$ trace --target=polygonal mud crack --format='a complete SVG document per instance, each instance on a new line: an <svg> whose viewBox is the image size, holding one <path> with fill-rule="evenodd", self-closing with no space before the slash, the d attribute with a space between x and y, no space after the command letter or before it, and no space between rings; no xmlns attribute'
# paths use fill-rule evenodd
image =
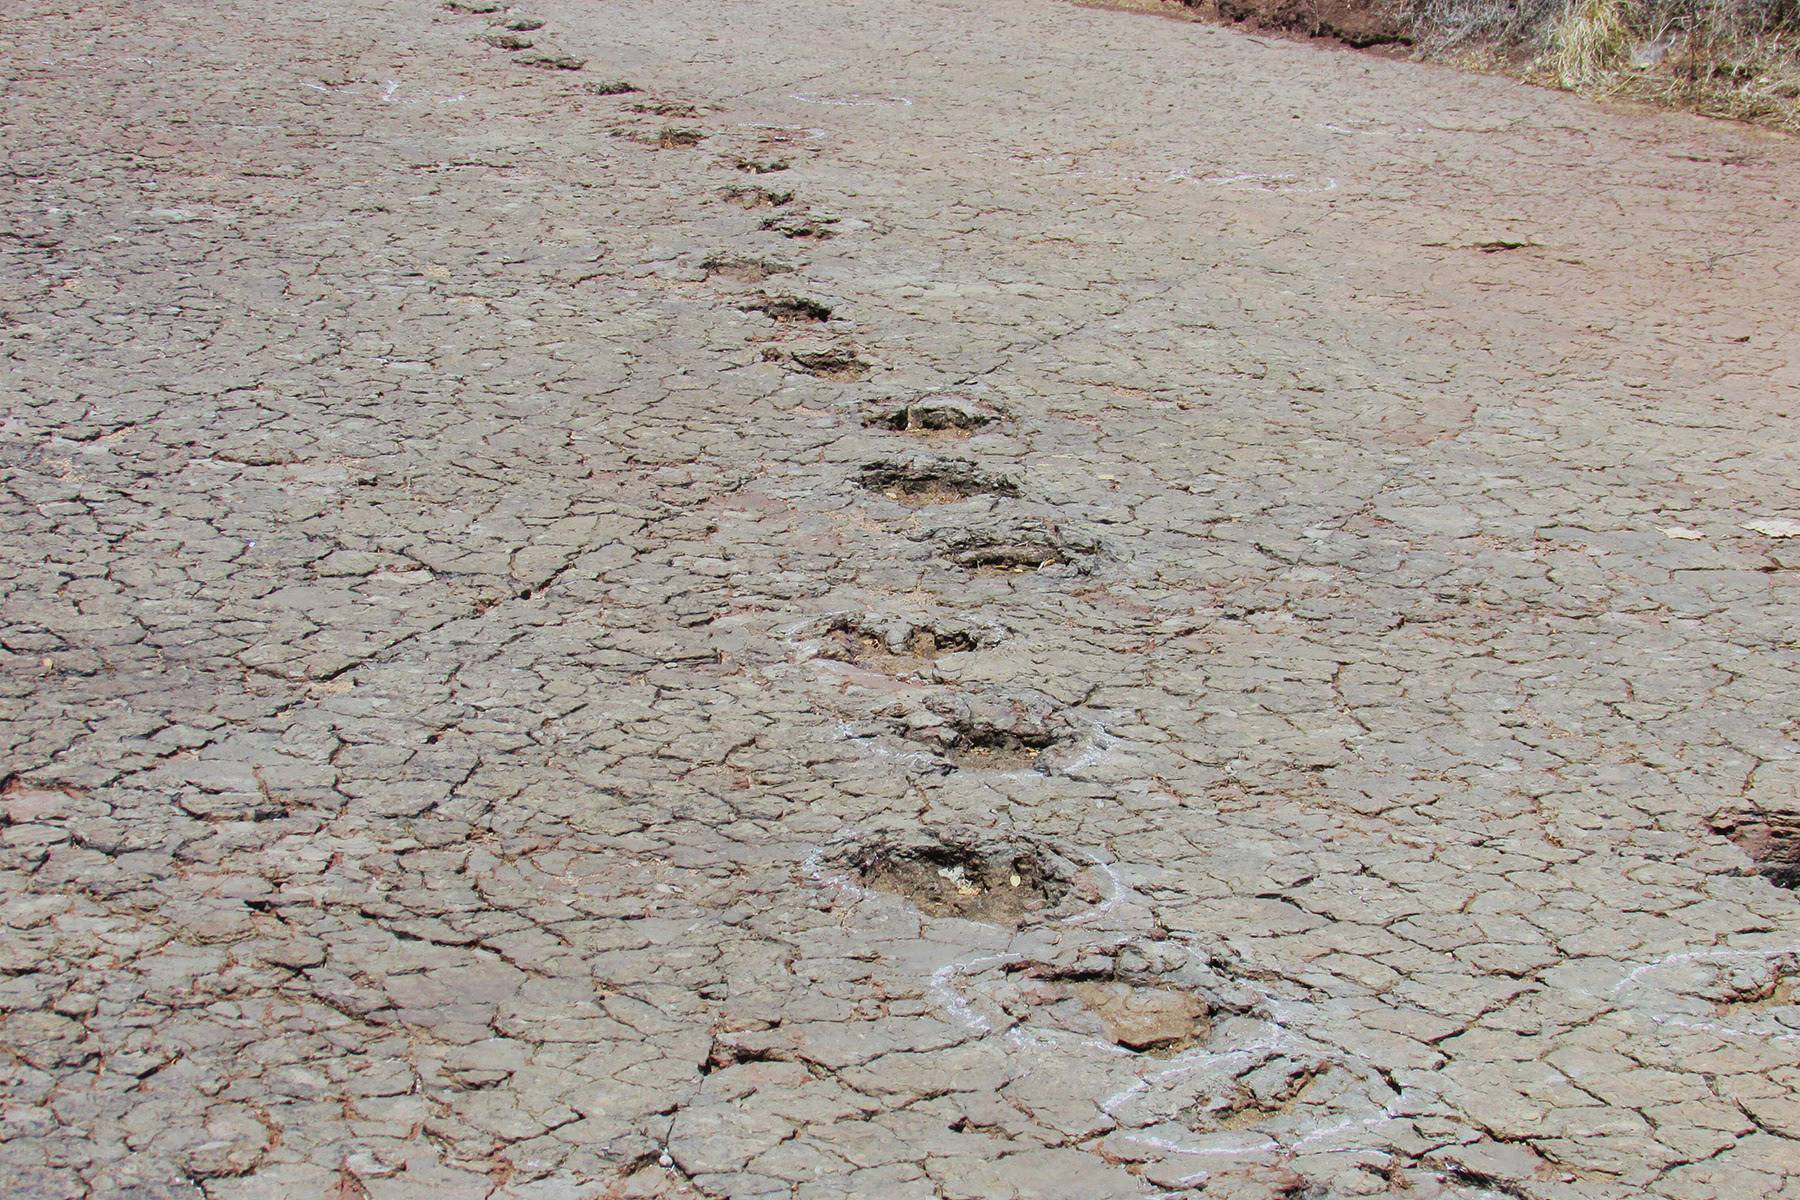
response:
<svg viewBox="0 0 1800 1200"><path fill-rule="evenodd" d="M1759 960L1731 963L1721 970L1716 979L1715 1009L1719 1014L1793 1008L1800 1005L1800 956L1790 953ZM1796 1012L1793 1019L1782 1023L1800 1026L1800 1012Z"/></svg>
<svg viewBox="0 0 1800 1200"><path fill-rule="evenodd" d="M1672 953L1631 970L1614 988L1613 997L1617 1003L1651 1021L1690 1031L1702 1031L1731 1038L1769 1038L1791 1042L1800 1028L1800 953L1789 944L1770 946L1726 946Z"/></svg>
<svg viewBox="0 0 1800 1200"><path fill-rule="evenodd" d="M1000 574L1016 574L1052 569L1062 569L1078 573L1083 569L1083 560L1093 552L1094 547L1067 538L1047 522L1031 519L1023 519L985 528L947 530L939 534L940 553L948 562L968 570Z"/></svg>
<svg viewBox="0 0 1800 1200"><path fill-rule="evenodd" d="M897 618L840 616L831 619L822 632L818 656L900 675L920 668L946 654L972 651L995 641L993 632L968 624L923 625Z"/></svg>
<svg viewBox="0 0 1800 1200"><path fill-rule="evenodd" d="M929 916L959 918L1016 927L1038 912L1056 907L1069 895L1076 867L1046 847L1024 839L971 828L954 827L937 830L908 830L874 834L840 852L836 859L861 887L905 898Z"/></svg>
<svg viewBox="0 0 1800 1200"><path fill-rule="evenodd" d="M1207 1104L1190 1110L1183 1121L1188 1128L1200 1133L1251 1128L1294 1113L1306 1104L1321 1102L1332 1084L1350 1082L1343 1077L1331 1075L1331 1064L1325 1059L1282 1057L1270 1061L1240 1077L1229 1092Z"/></svg>
<svg viewBox="0 0 1800 1200"><path fill-rule="evenodd" d="M909 507L924 507L948 503L978 495L1018 496L1018 484L1010 478L983 471L973 463L960 460L938 460L930 462L877 462L867 464L860 469L858 479L862 486Z"/></svg>
<svg viewBox="0 0 1800 1200"><path fill-rule="evenodd" d="M899 405L882 408L865 419L867 426L898 432L961 437L997 422L1001 415L992 408L960 395L946 393L927 396Z"/></svg>
<svg viewBox="0 0 1800 1200"><path fill-rule="evenodd" d="M1728 838L1748 855L1760 873L1777 887L1792 889L1800 886L1800 813L1752 811L1729 811L1717 814L1710 821L1711 830Z"/></svg>

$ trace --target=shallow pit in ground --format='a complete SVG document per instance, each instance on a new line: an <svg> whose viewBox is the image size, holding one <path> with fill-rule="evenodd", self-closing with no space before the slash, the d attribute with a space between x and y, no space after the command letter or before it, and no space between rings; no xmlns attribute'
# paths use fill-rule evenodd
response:
<svg viewBox="0 0 1800 1200"><path fill-rule="evenodd" d="M876 409L865 418L865 424L872 428L926 436L965 437L978 430L996 424L1002 417L992 406L985 405L968 397L950 393L942 393L922 397L900 404L889 404Z"/></svg>
<svg viewBox="0 0 1800 1200"><path fill-rule="evenodd" d="M1048 522L1024 519L986 527L945 530L938 534L940 554L949 563L970 571L999 575L1020 574L1057 569L1080 572L1094 547L1067 538Z"/></svg>
<svg viewBox="0 0 1800 1200"><path fill-rule="evenodd" d="M838 860L859 886L907 899L928 916L958 918L1016 927L1042 911L1054 908L1070 895L1075 866L1046 847L1028 839L967 827L952 827L933 830L899 830L872 834L842 851Z"/></svg>
<svg viewBox="0 0 1800 1200"><path fill-rule="evenodd" d="M789 266L774 260L758 257L721 253L708 256L700 264L701 269L707 277L719 277L742 283L759 283L774 275L786 273L793 269Z"/></svg>
<svg viewBox="0 0 1800 1200"><path fill-rule="evenodd" d="M654 130L647 130L634 126L623 126L614 128L614 135L629 141L661 150L688 149L699 145L708 135L702 130L690 127L667 126Z"/></svg>
<svg viewBox="0 0 1800 1200"><path fill-rule="evenodd" d="M1793 1008L1800 1005L1800 955L1785 953L1763 958L1727 962L1721 965L1713 985L1715 1011L1723 1015L1745 1012Z"/></svg>
<svg viewBox="0 0 1800 1200"><path fill-rule="evenodd" d="M932 462L877 462L866 464L858 472L858 481L863 487L909 507L925 507L949 503L979 495L1018 496L1019 488L1015 481L1007 477L983 471L973 463L960 460L939 460Z"/></svg>
<svg viewBox="0 0 1800 1200"><path fill-rule="evenodd" d="M1033 573L1044 568L1064 565L1067 561L1060 547L1046 540L1032 539L1007 539L981 542L961 547L945 555L951 562L966 569L1004 574Z"/></svg>
<svg viewBox="0 0 1800 1200"><path fill-rule="evenodd" d="M773 295L764 294L740 305L742 310L760 312L781 323L824 322L830 320L832 313L830 306L818 301L789 294Z"/></svg>
<svg viewBox="0 0 1800 1200"><path fill-rule="evenodd" d="M840 218L820 216L813 214L794 214L766 218L759 224L762 230L778 233L785 238L800 240L828 240L836 236L838 231L834 228L839 222Z"/></svg>
<svg viewBox="0 0 1800 1200"><path fill-rule="evenodd" d="M831 620L820 637L819 656L893 674L915 671L946 654L968 652L993 643L992 633L971 625L951 624L931 625L895 618L841 616Z"/></svg>
<svg viewBox="0 0 1800 1200"><path fill-rule="evenodd" d="M944 758L954 769L1009 772L1042 769L1045 752L1067 740L1047 731L1017 731L989 726L977 726L958 730L943 751Z"/></svg>
<svg viewBox="0 0 1800 1200"><path fill-rule="evenodd" d="M628 104L627 109L632 112L676 119L697 119L700 115L700 108L692 103L650 100Z"/></svg>
<svg viewBox="0 0 1800 1200"><path fill-rule="evenodd" d="M1800 812L1752 811L1722 811L1709 821L1713 831L1727 838L1744 851L1755 865L1757 871L1776 886L1790 890L1800 887Z"/></svg>
<svg viewBox="0 0 1800 1200"><path fill-rule="evenodd" d="M1160 983L1151 978L1132 977L1108 971L1082 975L1065 975L1049 972L1030 972L1017 985L1016 997L1002 1007L1021 1024L1100 1039L1134 1053L1167 1058L1206 1041L1212 1026L1212 1009L1204 997L1193 991Z"/></svg>
<svg viewBox="0 0 1800 1200"><path fill-rule="evenodd" d="M1094 733L1084 733L1051 697L1031 689L977 690L930 694L901 702L890 714L905 723L908 740L931 749L944 771L1053 772L1081 753Z"/></svg>
<svg viewBox="0 0 1800 1200"><path fill-rule="evenodd" d="M1333 1072L1331 1064L1324 1059L1281 1055L1266 1061L1236 1079L1228 1090L1188 1110L1183 1123L1199 1133L1255 1128L1301 1111L1308 1105L1322 1106L1331 1095L1353 1082L1348 1076Z"/></svg>
<svg viewBox="0 0 1800 1200"><path fill-rule="evenodd" d="M799 371L834 382L853 382L865 378L872 368L872 364L862 359L852 350L836 348L794 350L787 352L786 358Z"/></svg>
<svg viewBox="0 0 1800 1200"><path fill-rule="evenodd" d="M1153 1058L1169 1058L1196 1047L1212 1045L1216 1038L1255 1038L1264 1015L1258 995L1234 975L1178 943L1157 937L1094 946L1070 948L1053 960L1017 959L965 986L973 1006L1001 1019L992 1022L1072 1052L1082 1042Z"/></svg>
<svg viewBox="0 0 1800 1200"><path fill-rule="evenodd" d="M743 208L754 209L783 206L794 200L794 192L751 186L728 186L722 190L721 195L727 202Z"/></svg>

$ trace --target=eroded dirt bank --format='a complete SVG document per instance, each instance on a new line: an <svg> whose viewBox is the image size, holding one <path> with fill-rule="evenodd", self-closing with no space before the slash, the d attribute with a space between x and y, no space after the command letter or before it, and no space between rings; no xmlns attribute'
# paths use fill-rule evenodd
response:
<svg viewBox="0 0 1800 1200"><path fill-rule="evenodd" d="M0 1172L12 1197L291 1197L1518 1197L1599 1200L1797 1196L1794 667L1795 148L1689 118L1623 115L1499 81L1050 3L549 2L486 14L421 3L175 3L19 16L6 55L4 735Z"/></svg>

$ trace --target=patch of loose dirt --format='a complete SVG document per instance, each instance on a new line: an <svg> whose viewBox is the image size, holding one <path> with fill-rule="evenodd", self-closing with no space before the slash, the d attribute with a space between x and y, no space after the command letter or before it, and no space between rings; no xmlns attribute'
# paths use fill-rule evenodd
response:
<svg viewBox="0 0 1800 1200"><path fill-rule="evenodd" d="M1717 813L1710 821L1712 830L1728 838L1751 858L1758 872L1778 887L1792 890L1800 886L1800 813L1745 811Z"/></svg>
<svg viewBox="0 0 1800 1200"><path fill-rule="evenodd" d="M831 319L832 311L831 307L821 302L793 295L764 295L742 305L743 310L761 312L778 322L787 323L825 322Z"/></svg>
<svg viewBox="0 0 1800 1200"><path fill-rule="evenodd" d="M1122 979L1075 981L1068 989L1099 1021L1106 1035L1114 1043L1131 1050L1161 1057L1178 1053L1203 1040L1210 1028L1209 1009L1200 997L1179 989L1138 983Z"/></svg>
<svg viewBox="0 0 1800 1200"><path fill-rule="evenodd" d="M1059 744L1060 738L1046 732L1016 731L984 726L958 730L947 748L944 756L956 769L1008 772L1038 769L1043 752Z"/></svg>
<svg viewBox="0 0 1800 1200"><path fill-rule="evenodd" d="M972 651L987 643L988 638L973 630L843 618L828 629L822 640L819 656L893 674L903 674L918 670L946 654Z"/></svg>
<svg viewBox="0 0 1800 1200"><path fill-rule="evenodd" d="M1023 574L1071 564L1071 554L1060 538L1047 531L1022 530L1009 534L973 534L944 547L944 557L951 563L972 571L996 574Z"/></svg>
<svg viewBox="0 0 1800 1200"><path fill-rule="evenodd" d="M838 218L824 217L808 214L799 214L791 216L770 217L761 222L760 229L777 233L786 238L798 240L826 240L836 236L837 232L833 227L839 223Z"/></svg>
<svg viewBox="0 0 1800 1200"><path fill-rule="evenodd" d="M777 274L789 273L792 267L770 259L743 255L714 254L701 261L701 269L709 278L717 277L743 283L759 283Z"/></svg>
<svg viewBox="0 0 1800 1200"><path fill-rule="evenodd" d="M1050 772L1085 743L1082 730L1053 698L1031 689L977 690L928 695L912 705L902 704L890 714L906 723L908 740L928 746L949 770L1012 772L1032 770Z"/></svg>
<svg viewBox="0 0 1800 1200"><path fill-rule="evenodd" d="M957 917L1016 928L1041 911L1055 907L1070 894L1074 868L1051 851L1028 840L967 828L951 828L932 831L916 830L877 835L852 848L845 857L853 877L862 887L906 898L930 917Z"/></svg>
<svg viewBox="0 0 1800 1200"><path fill-rule="evenodd" d="M782 172L791 168L792 164L791 160L784 158L760 159L741 156L735 156L729 160L735 169L752 174L768 174Z"/></svg>
<svg viewBox="0 0 1800 1200"><path fill-rule="evenodd" d="M704 131L689 127L669 126L659 130L649 144L653 144L659 149L684 149L698 146L707 136Z"/></svg>
<svg viewBox="0 0 1800 1200"><path fill-rule="evenodd" d="M867 464L860 470L858 478L862 486L909 507L925 507L949 503L979 495L1018 496L1018 484L1009 478L984 471L971 462L949 459L929 462L879 462Z"/></svg>
<svg viewBox="0 0 1800 1200"><path fill-rule="evenodd" d="M1228 974L1198 964L1183 948L1152 940L1078 953L1064 963L1024 960L1009 964L996 982L985 990L985 999L1017 1026L1037 1033L1103 1041L1124 1050L1154 1058L1168 1058L1211 1041L1220 1023L1255 1010L1255 1000Z"/></svg>
<svg viewBox="0 0 1800 1200"><path fill-rule="evenodd" d="M680 102L651 100L627 105L629 111L675 119L697 119L700 115L699 106L690 103Z"/></svg>
<svg viewBox="0 0 1800 1200"><path fill-rule="evenodd" d="M748 209L779 207L792 202L794 198L794 192L751 186L728 186L721 191L721 197L735 206Z"/></svg>
<svg viewBox="0 0 1800 1200"><path fill-rule="evenodd" d="M872 364L862 359L852 350L835 348L788 351L785 357L797 369L804 373L835 382L854 382L865 378L872 368Z"/></svg>
<svg viewBox="0 0 1800 1200"><path fill-rule="evenodd" d="M964 396L946 393L926 396L898 405L882 406L864 419L867 426L896 432L961 438L998 422L1002 415L991 407Z"/></svg>

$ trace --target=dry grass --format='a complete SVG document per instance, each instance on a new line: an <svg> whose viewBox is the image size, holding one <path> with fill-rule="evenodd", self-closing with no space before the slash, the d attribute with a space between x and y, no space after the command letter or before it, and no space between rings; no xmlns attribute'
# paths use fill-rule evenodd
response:
<svg viewBox="0 0 1800 1200"><path fill-rule="evenodd" d="M1734 47L1729 55L1702 54L1690 56L1673 70L1645 71L1612 79L1595 92L1692 109L1707 115L1749 121L1800 133L1800 49L1792 41L1769 43L1760 41Z"/></svg>
<svg viewBox="0 0 1800 1200"><path fill-rule="evenodd" d="M1420 56L1478 70L1509 74L1594 97L1631 99L1800 132L1800 0L1360 0L1396 20ZM1075 0L1090 6L1152 11L1191 18L1217 6L1205 0Z"/></svg>
<svg viewBox="0 0 1800 1200"><path fill-rule="evenodd" d="M1588 91L1604 88L1631 64L1635 38L1627 18L1624 0L1571 0L1550 31L1549 48L1542 60L1543 68L1558 85L1571 90Z"/></svg>
<svg viewBox="0 0 1800 1200"><path fill-rule="evenodd" d="M1587 94L1626 97L1693 109L1704 113L1800 130L1800 14L1796 10L1714 1L1633 5L1629 0L1576 0L1554 29L1540 68L1558 85Z"/></svg>
<svg viewBox="0 0 1800 1200"><path fill-rule="evenodd" d="M1598 97L1626 97L1800 132L1800 0L1392 0L1401 5L1419 49L1432 58L1445 58Z"/></svg>
<svg viewBox="0 0 1800 1200"><path fill-rule="evenodd" d="M1800 0L1400 0L1422 52L1508 72L1591 96L1633 98L1800 132Z"/></svg>

